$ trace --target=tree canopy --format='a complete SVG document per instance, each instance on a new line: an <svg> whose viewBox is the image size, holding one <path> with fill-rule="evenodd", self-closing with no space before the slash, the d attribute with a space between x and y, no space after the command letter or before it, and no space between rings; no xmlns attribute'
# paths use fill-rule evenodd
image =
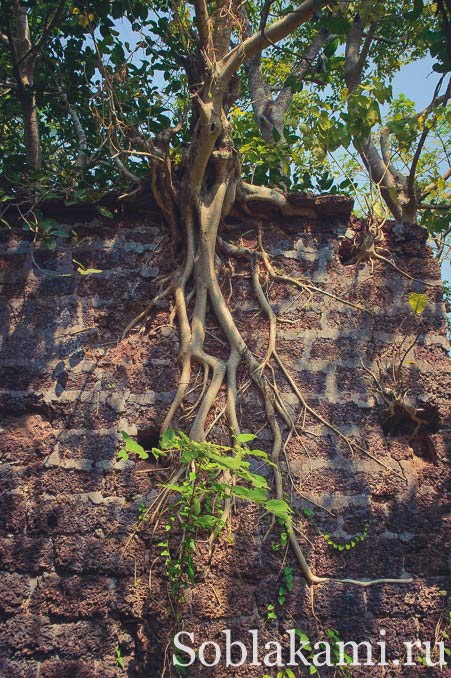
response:
<svg viewBox="0 0 451 678"><path fill-rule="evenodd" d="M223 62L228 91L224 107L235 149L240 153L242 178L251 183L295 191L346 192L358 197L361 211L424 223L435 235L448 230L450 113L446 106L449 98L450 38L450 6L446 1L412 0L368 2L303 2L297 10L291 2L159 2L94 0L87 4L2 0L1 9L0 62L1 71L3 152L1 162L4 197L27 184L41 196L58 192L70 199L94 199L99 192L142 182L149 173L148 143L160 135L170 140L169 158L174 167L181 165L192 137L210 49L217 64ZM426 56L434 58L433 70L441 76L429 105L419 112L410 100L392 95L392 81L403 67ZM366 173L363 182L354 180L360 168Z"/></svg>

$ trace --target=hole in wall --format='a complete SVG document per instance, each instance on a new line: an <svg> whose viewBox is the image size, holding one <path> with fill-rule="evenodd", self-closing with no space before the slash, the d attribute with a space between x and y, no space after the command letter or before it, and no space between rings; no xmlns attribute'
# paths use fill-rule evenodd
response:
<svg viewBox="0 0 451 678"><path fill-rule="evenodd" d="M347 238L345 238L340 245L338 251L338 257L341 264L345 266L350 265L355 263L355 256L358 250L358 246L351 240Z"/></svg>
<svg viewBox="0 0 451 678"><path fill-rule="evenodd" d="M56 528L58 524L58 518L57 514L53 512L54 513L50 513L47 517L47 524L50 529Z"/></svg>
<svg viewBox="0 0 451 678"><path fill-rule="evenodd" d="M399 436L407 435L414 436L427 433L435 433L439 430L440 424L439 412L437 406L430 403L426 403L420 408L408 407L400 402L392 405L389 412L385 411L382 422L381 423L384 435Z"/></svg>
<svg viewBox="0 0 451 678"><path fill-rule="evenodd" d="M158 427L152 427L150 428L142 429L138 430L137 435L137 443L142 446L146 450L150 450L154 447L159 447L160 432Z"/></svg>
<svg viewBox="0 0 451 678"><path fill-rule="evenodd" d="M438 456L433 441L429 435L425 434L421 434L416 436L409 441L409 444L413 451L416 456L420 457L425 460L431 462L437 460Z"/></svg>

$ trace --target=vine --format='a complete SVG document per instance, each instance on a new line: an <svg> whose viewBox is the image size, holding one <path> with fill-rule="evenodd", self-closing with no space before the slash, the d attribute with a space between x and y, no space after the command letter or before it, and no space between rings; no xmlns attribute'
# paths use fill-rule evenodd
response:
<svg viewBox="0 0 451 678"><path fill-rule="evenodd" d="M286 501L271 498L266 478L250 470L250 458L257 458L270 467L274 465L265 451L247 448L247 443L255 439L254 434L244 433L237 435L233 448L212 443L192 441L185 433L168 428L161 437L160 448L154 448L149 452L156 458L178 454L180 468L170 481L162 485L164 492L175 492L178 498L170 503L165 510L161 507L157 515L152 513L153 505L145 510L139 507L139 516L133 534L146 522L165 520L164 528L167 536L157 544L164 563L174 604L182 603L184 590L196 582L196 570L193 557L196 550L196 539L199 532L210 531L209 541L210 545L226 526L225 513L227 504L234 496L258 505L277 518L285 525L291 523L292 510ZM126 446L118 452L117 459L128 460L130 454L135 454L141 459L149 459L149 453L126 433L121 432ZM179 542L173 546L173 535L177 535Z"/></svg>

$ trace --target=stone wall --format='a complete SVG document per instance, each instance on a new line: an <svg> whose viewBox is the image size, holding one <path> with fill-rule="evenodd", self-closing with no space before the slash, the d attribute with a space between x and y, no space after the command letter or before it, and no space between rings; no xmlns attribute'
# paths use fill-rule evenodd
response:
<svg viewBox="0 0 451 678"><path fill-rule="evenodd" d="M143 331L118 341L129 320L141 311L156 289L155 279L171 270L168 246L157 215L128 215L76 224L80 244L72 251L61 243L53 253L37 247L14 231L4 234L0 249L1 314L0 559L0 675L6 677L161 676L166 643L173 625L162 567L155 544L162 536L145 529L125 548L140 505L148 505L167 476L164 465L116 461L121 429L151 444L176 387L178 338L164 303L151 314ZM283 553L272 548L281 530L277 526L266 540L269 520L253 507L239 503L233 518L233 540L219 540L209 573L189 592L183 622L199 641L220 639L224 627L245 639L248 629L260 628L262 641L282 638L286 628L301 628L314 640L333 627L344 640L380 639L379 630L385 628L389 651L402 657L401 642L418 638L433 641L445 608L448 570L447 540L446 457L451 448L450 409L451 378L439 271L419 227L387 228L382 252L404 271L429 285L410 280L385 263L346 265L349 239L358 235L361 224L326 215L319 222L313 219L279 220L265 228L265 245L285 271L308 278L319 288L368 309L370 314L325 295L272 283L267 290L279 318L279 350L312 407L359 446L353 449L314 417L301 411L287 383L280 381L283 400L304 431L287 444L284 466L287 493L298 510L296 520L308 558L316 574L360 578L413 576L413 584L364 588L332 583L317 587L312 597L288 552L286 563L294 570L294 587L275 621L266 622L267 605L276 603ZM428 423L413 439L411 425L400 412L388 425L381 395L364 365L391 387L390 370L418 333L418 340L406 358L405 378L412 404L426 412ZM233 277L229 300L241 330L258 356L266 350L268 326L251 293L248 277ZM243 429L258 432L258 447L270 450L270 436L257 395L250 388L240 400L239 414ZM204 669L198 665L189 675L224 676L276 675L274 668ZM409 292L425 290L430 301L422 316L415 317L408 303ZM327 544L323 535L331 533L335 542L343 545L368 526L367 537L353 549L340 551ZM207 349L224 352L223 338L210 317ZM102 273L81 276L73 259ZM256 244L252 224L246 224L245 244ZM240 231L235 223L227 237L237 240ZM125 670L117 667L116 650L119 646ZM404 669L402 675L419 675L421 668ZM212 431L220 439L225 430L220 423ZM301 508L314 508L314 516L302 513ZM376 677L380 669L363 669Z"/></svg>

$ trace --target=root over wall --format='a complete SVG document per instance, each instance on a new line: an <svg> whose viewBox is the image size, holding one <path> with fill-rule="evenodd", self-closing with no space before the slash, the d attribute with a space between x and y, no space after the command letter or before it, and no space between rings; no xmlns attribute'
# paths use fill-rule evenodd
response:
<svg viewBox="0 0 451 678"><path fill-rule="evenodd" d="M238 502L232 518L232 539L218 539L209 572L188 593L183 623L199 640L222 640L221 629L230 628L234 636L245 638L248 629L261 629L261 642L281 638L287 628L300 628L318 640L326 629L337 628L343 640L380 640L379 628L386 629L387 649L402 657L402 641L420 638L433 642L447 602L441 592L448 588L447 459L451 449L451 377L439 270L418 226L386 227L384 244L399 269L414 277L413 281L382 261L345 265L346 244L354 238L362 224L330 215L319 219L275 219L263 228L264 247L284 273L307 278L316 286L350 302L272 282L264 289L279 320L278 352L294 376L308 404L360 446L353 450L315 417L304 411L281 374L281 399L302 432L287 442L283 467L286 492L296 510L295 522L310 565L319 576L366 578L413 576L413 583L401 586L380 585L367 589L332 583L318 586L312 596L289 553L286 564L293 566L294 586L275 622L266 622L267 606L277 601L283 552L272 549L281 534L277 527L268 535L269 519L254 507ZM168 476L163 463L116 461L122 429L151 446L176 390L178 337L165 300L127 338L120 340L122 331L156 293L155 279L171 271L169 249L156 212L78 223L79 245L72 251L65 246L46 252L11 231L0 244L1 321L0 395L0 675L18 677L117 676L116 650L119 646L126 676L160 677L172 621L163 569L155 546L163 534L143 529L124 554L123 548L141 505L148 505ZM260 360L266 352L269 326L252 293L252 283L236 259L232 266L224 260L222 286L242 335ZM427 422L418 432L402 414L388 422L384 399L370 371L386 389L393 389L393 363L419 335L405 362L404 377L411 405L426 414ZM271 441L259 395L250 387L239 396L238 411L241 430L258 433L258 447L270 451ZM197 668L188 675L225 676L262 676L261 668ZM206 350L220 356L224 338L207 314ZM220 391L217 410L210 413L211 437L221 441L227 432L222 421L214 422L226 399ZM429 304L422 315L415 317L407 300L412 292L426 292ZM338 551L322 535L330 533L337 544L346 544L367 526L367 537L353 549ZM251 222L241 242L231 226L226 240L253 248L257 236ZM192 391L175 425L187 428L190 398L193 404L200 391ZM80 276L72 258L102 273ZM415 667L401 675L418 675L423 669Z"/></svg>

